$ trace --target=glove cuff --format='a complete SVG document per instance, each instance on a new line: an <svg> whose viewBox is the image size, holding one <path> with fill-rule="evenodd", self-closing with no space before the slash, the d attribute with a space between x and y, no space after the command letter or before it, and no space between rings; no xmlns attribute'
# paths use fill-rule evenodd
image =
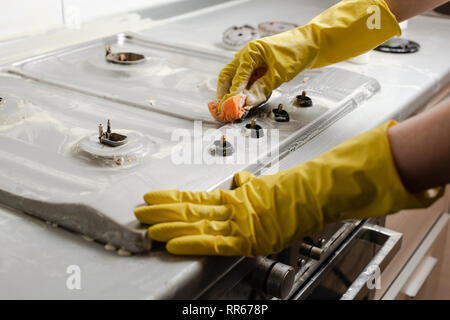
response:
<svg viewBox="0 0 450 320"><path fill-rule="evenodd" d="M316 58L307 68L313 69L326 66L335 63L340 62L364 53L374 48L378 45L395 36L401 35L401 29L396 18L387 5L383 0L345 0L339 2L314 18L305 27L310 34L309 39L315 39L318 50Z"/></svg>
<svg viewBox="0 0 450 320"><path fill-rule="evenodd" d="M347 141L305 165L304 174L308 175L308 180L315 196L315 202L319 203L325 224L350 219L362 219L386 215L397 212L403 209L420 208L430 205L437 197L431 198L424 193L412 194L406 190L397 171L391 151L387 133L388 128L396 124L396 121L388 121L382 125Z"/></svg>

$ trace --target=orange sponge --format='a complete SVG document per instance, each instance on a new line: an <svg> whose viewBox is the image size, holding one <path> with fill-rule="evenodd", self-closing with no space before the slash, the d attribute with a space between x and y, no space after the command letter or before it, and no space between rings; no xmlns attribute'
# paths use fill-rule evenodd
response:
<svg viewBox="0 0 450 320"><path fill-rule="evenodd" d="M236 95L229 98L223 102L220 112L216 111L220 104L220 100L215 100L208 103L208 107L211 114L217 121L222 122L229 122L235 120L240 119L246 111L244 107L246 100L246 96L242 95Z"/></svg>

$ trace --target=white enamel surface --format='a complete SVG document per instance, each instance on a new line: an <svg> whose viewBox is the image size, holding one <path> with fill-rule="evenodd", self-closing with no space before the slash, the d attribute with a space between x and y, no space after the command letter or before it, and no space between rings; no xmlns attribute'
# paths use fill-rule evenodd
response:
<svg viewBox="0 0 450 320"><path fill-rule="evenodd" d="M231 3L223 8L206 10L198 13L171 19L167 24L163 23L153 28L145 30L139 31L139 33L153 39L163 39L169 42L185 44L187 46L198 46L213 51L228 51L231 58L233 51L225 48L222 42L222 33L233 25L240 26L247 24L257 28L258 24L269 21L281 21L293 23L300 25L306 24L310 20L326 8L334 4L337 1L310 1L288 0L279 1L267 0L239 0ZM189 29L189 33L183 32Z"/></svg>
<svg viewBox="0 0 450 320"><path fill-rule="evenodd" d="M80 89L91 92L99 96L105 96L130 102L144 108L163 111L189 119L195 120L212 121L208 110L205 106L207 102L215 99L215 91L213 87L217 81L217 75L227 59L216 57L209 58L205 55L185 54L180 50L160 49L154 46L143 45L142 43L120 37L111 37L80 48L76 48L73 52L67 52L24 63L17 66L18 71L39 79L44 79L55 83ZM112 52L127 52L143 54L146 58L144 62L133 65L122 65L108 62L105 58L105 48L107 44L111 45ZM149 99L154 102L149 105Z"/></svg>
<svg viewBox="0 0 450 320"><path fill-rule="evenodd" d="M3 167L14 169L0 172L0 194L4 192L2 202L88 236L101 242L107 242L134 252L142 251L148 241L140 229L134 230L136 222L132 209L143 203L142 195L148 191L162 189L191 189L202 190L229 183L234 172L258 167L257 163L271 150L284 151L289 144L297 145L318 132L316 128L308 129L308 125L331 111L350 110L371 97L380 87L374 79L340 69L331 68L309 71L273 93L268 105L256 115L258 122L268 133L261 139L247 139L241 130L250 120L238 124L202 123L161 114L158 108L160 100L164 111L170 107L189 118L196 113L211 121L206 105L211 90L207 87L194 85L213 75L196 66L202 62L186 56L186 65L173 65L172 61L159 59L150 53L145 52L150 62L155 59L157 68L151 72L146 64L124 66L107 63L102 56L103 40L90 46L95 64L89 64L90 55L82 55L84 50L74 50L17 65L15 69L38 78L48 79L59 85L76 83L78 89L99 92L99 96L120 96L125 101L141 96L141 105L116 103L36 81L5 74L0 76L0 83L7 92L2 102L3 113L0 119L0 138L3 148L0 153L0 163ZM105 123L108 118L114 131L130 136L127 144L114 148L98 143L98 123ZM224 134L237 150L234 155L225 159L207 152L214 141ZM277 123L266 115L281 102L291 118L290 123ZM314 100L314 108L295 107L295 96L304 90ZM150 110L146 104L151 90L159 94ZM195 134L205 134L215 128L215 135L195 138ZM93 213L72 209L77 205L86 206ZM184 77L171 77L179 72L174 70L182 70ZM111 230L104 223L112 223L116 229ZM171 153L177 150L181 155L176 157ZM183 57L177 54L175 62ZM136 238L130 232L141 234ZM186 95L189 90L197 94ZM204 58L204 67L209 65Z"/></svg>

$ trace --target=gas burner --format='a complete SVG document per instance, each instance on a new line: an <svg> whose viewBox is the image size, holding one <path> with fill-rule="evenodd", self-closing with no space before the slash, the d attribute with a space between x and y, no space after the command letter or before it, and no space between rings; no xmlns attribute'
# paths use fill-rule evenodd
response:
<svg viewBox="0 0 450 320"><path fill-rule="evenodd" d="M110 139L106 138L106 133L99 137L95 134L88 135L79 140L74 146L73 149L75 155L91 164L110 167L122 167L127 168L132 167L140 163L149 155L157 151L157 147L155 142L139 132L122 130L121 134L110 132ZM99 127L99 133L102 128L101 124Z"/></svg>
<svg viewBox="0 0 450 320"><path fill-rule="evenodd" d="M298 25L294 23L284 22L275 21L272 21L268 22L264 22L259 24L258 26L258 30L262 37L270 36L298 27Z"/></svg>
<svg viewBox="0 0 450 320"><path fill-rule="evenodd" d="M111 47L108 45L106 45L105 50L105 57L108 62L113 63L125 65L131 65L141 63L145 61L145 55L130 52L126 52L112 53L111 51Z"/></svg>
<svg viewBox="0 0 450 320"><path fill-rule="evenodd" d="M374 50L391 53L412 53L416 52L420 49L420 45L416 42L405 39L399 38L392 38L375 48Z"/></svg>
<svg viewBox="0 0 450 320"><path fill-rule="evenodd" d="M212 149L215 155L220 155L224 157L229 156L230 156L234 153L234 149L232 145L227 141L226 140L225 136L222 136L222 138L223 139L214 141L214 145Z"/></svg>
<svg viewBox="0 0 450 320"><path fill-rule="evenodd" d="M262 127L256 123L256 118L253 118L251 122L251 123L246 124L244 128L243 126L243 131L245 136L249 136L253 138L257 138L258 139L263 137L264 135L264 131Z"/></svg>
<svg viewBox="0 0 450 320"><path fill-rule="evenodd" d="M288 113L284 110L283 109L283 104L279 104L277 109L273 109L271 115L276 122L289 122L290 118Z"/></svg>
<svg viewBox="0 0 450 320"><path fill-rule="evenodd" d="M123 145L127 143L127 136L112 132L111 131L111 127L110 120L108 120L107 125L107 131L105 132L102 124L99 125L99 139L100 143L113 147L115 147Z"/></svg>
<svg viewBox="0 0 450 320"><path fill-rule="evenodd" d="M302 94L297 96L296 98L298 106L303 107L311 107L313 104L312 99L307 96L306 95L306 91L302 91Z"/></svg>
<svg viewBox="0 0 450 320"><path fill-rule="evenodd" d="M257 30L253 27L249 25L244 25L242 26L233 26L225 30L222 37L223 43L227 49L233 50L237 50L247 43L251 41L259 38L259 34Z"/></svg>

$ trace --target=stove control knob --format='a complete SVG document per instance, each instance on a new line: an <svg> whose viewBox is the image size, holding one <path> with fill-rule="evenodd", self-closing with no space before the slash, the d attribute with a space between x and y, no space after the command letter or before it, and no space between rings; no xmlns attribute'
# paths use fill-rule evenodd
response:
<svg viewBox="0 0 450 320"><path fill-rule="evenodd" d="M323 251L321 248L311 245L304 243L302 243L300 247L299 252L300 254L306 257L312 258L316 260L320 260L322 256Z"/></svg>
<svg viewBox="0 0 450 320"><path fill-rule="evenodd" d="M273 267L268 276L266 285L266 289L267 293L278 298L282 299L286 298L292 289L294 283L295 275L295 271L293 267L286 265L282 263L278 262Z"/></svg>
<svg viewBox="0 0 450 320"><path fill-rule="evenodd" d="M252 273L251 282L255 288L260 290L272 296L282 299L286 298L292 289L295 277L295 271L293 267L284 264L267 258L258 258L256 269Z"/></svg>

